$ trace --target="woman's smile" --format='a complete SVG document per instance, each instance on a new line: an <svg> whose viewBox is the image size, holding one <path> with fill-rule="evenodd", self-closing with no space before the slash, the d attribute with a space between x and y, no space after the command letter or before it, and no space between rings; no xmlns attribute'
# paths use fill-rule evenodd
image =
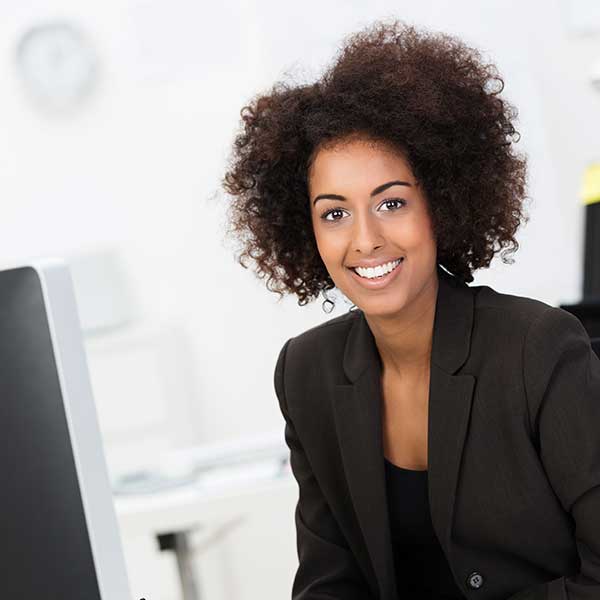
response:
<svg viewBox="0 0 600 600"><path fill-rule="evenodd" d="M401 273L404 261L404 257L401 257L400 262L389 272L383 275L372 278L363 277L356 272L354 268L349 268L352 279L365 288L371 290L378 290L390 285Z"/></svg>

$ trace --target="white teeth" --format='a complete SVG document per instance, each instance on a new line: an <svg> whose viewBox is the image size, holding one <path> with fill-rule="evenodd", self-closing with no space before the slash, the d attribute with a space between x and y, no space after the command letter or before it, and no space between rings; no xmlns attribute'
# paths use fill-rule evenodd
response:
<svg viewBox="0 0 600 600"><path fill-rule="evenodd" d="M356 267L355 272L362 277L370 279L382 276L390 272L402 262L402 259L398 259L398 260L387 263L380 265L374 268L368 268Z"/></svg>

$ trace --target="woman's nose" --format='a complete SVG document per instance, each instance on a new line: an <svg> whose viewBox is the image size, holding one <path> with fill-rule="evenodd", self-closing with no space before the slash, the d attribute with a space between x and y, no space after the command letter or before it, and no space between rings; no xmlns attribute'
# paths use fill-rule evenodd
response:
<svg viewBox="0 0 600 600"><path fill-rule="evenodd" d="M377 219L370 215L364 215L356 218L352 230L352 245L354 250L359 250L364 254L370 254L373 248L377 247L383 243L382 234L378 225Z"/></svg>

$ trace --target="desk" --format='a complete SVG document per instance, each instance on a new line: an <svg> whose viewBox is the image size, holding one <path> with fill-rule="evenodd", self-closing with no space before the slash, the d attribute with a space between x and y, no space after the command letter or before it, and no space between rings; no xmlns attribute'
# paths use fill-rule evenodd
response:
<svg viewBox="0 0 600 600"><path fill-rule="evenodd" d="M122 534L152 536L174 551L181 585L181 596L183 600L203 600L201 583L193 566L194 553L217 543L234 532L245 522L246 516L240 507L255 505L266 498L283 496L288 503L289 523L293 529L292 503L297 496L297 484L291 473L288 462L284 465L271 461L261 461L250 467L246 465L216 470L198 479L197 483L155 493L115 496L115 507ZM159 600L149 592L145 592L147 600Z"/></svg>

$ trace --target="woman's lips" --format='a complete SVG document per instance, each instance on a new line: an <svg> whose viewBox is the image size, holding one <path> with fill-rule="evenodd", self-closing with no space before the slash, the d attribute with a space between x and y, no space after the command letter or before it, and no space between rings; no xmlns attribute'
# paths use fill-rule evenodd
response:
<svg viewBox="0 0 600 600"><path fill-rule="evenodd" d="M353 269L349 268L353 278L361 285L367 289L374 290L383 288L389 285L399 274L403 267L406 258L402 258L400 263L391 271L382 277L373 279L369 279L362 277Z"/></svg>

